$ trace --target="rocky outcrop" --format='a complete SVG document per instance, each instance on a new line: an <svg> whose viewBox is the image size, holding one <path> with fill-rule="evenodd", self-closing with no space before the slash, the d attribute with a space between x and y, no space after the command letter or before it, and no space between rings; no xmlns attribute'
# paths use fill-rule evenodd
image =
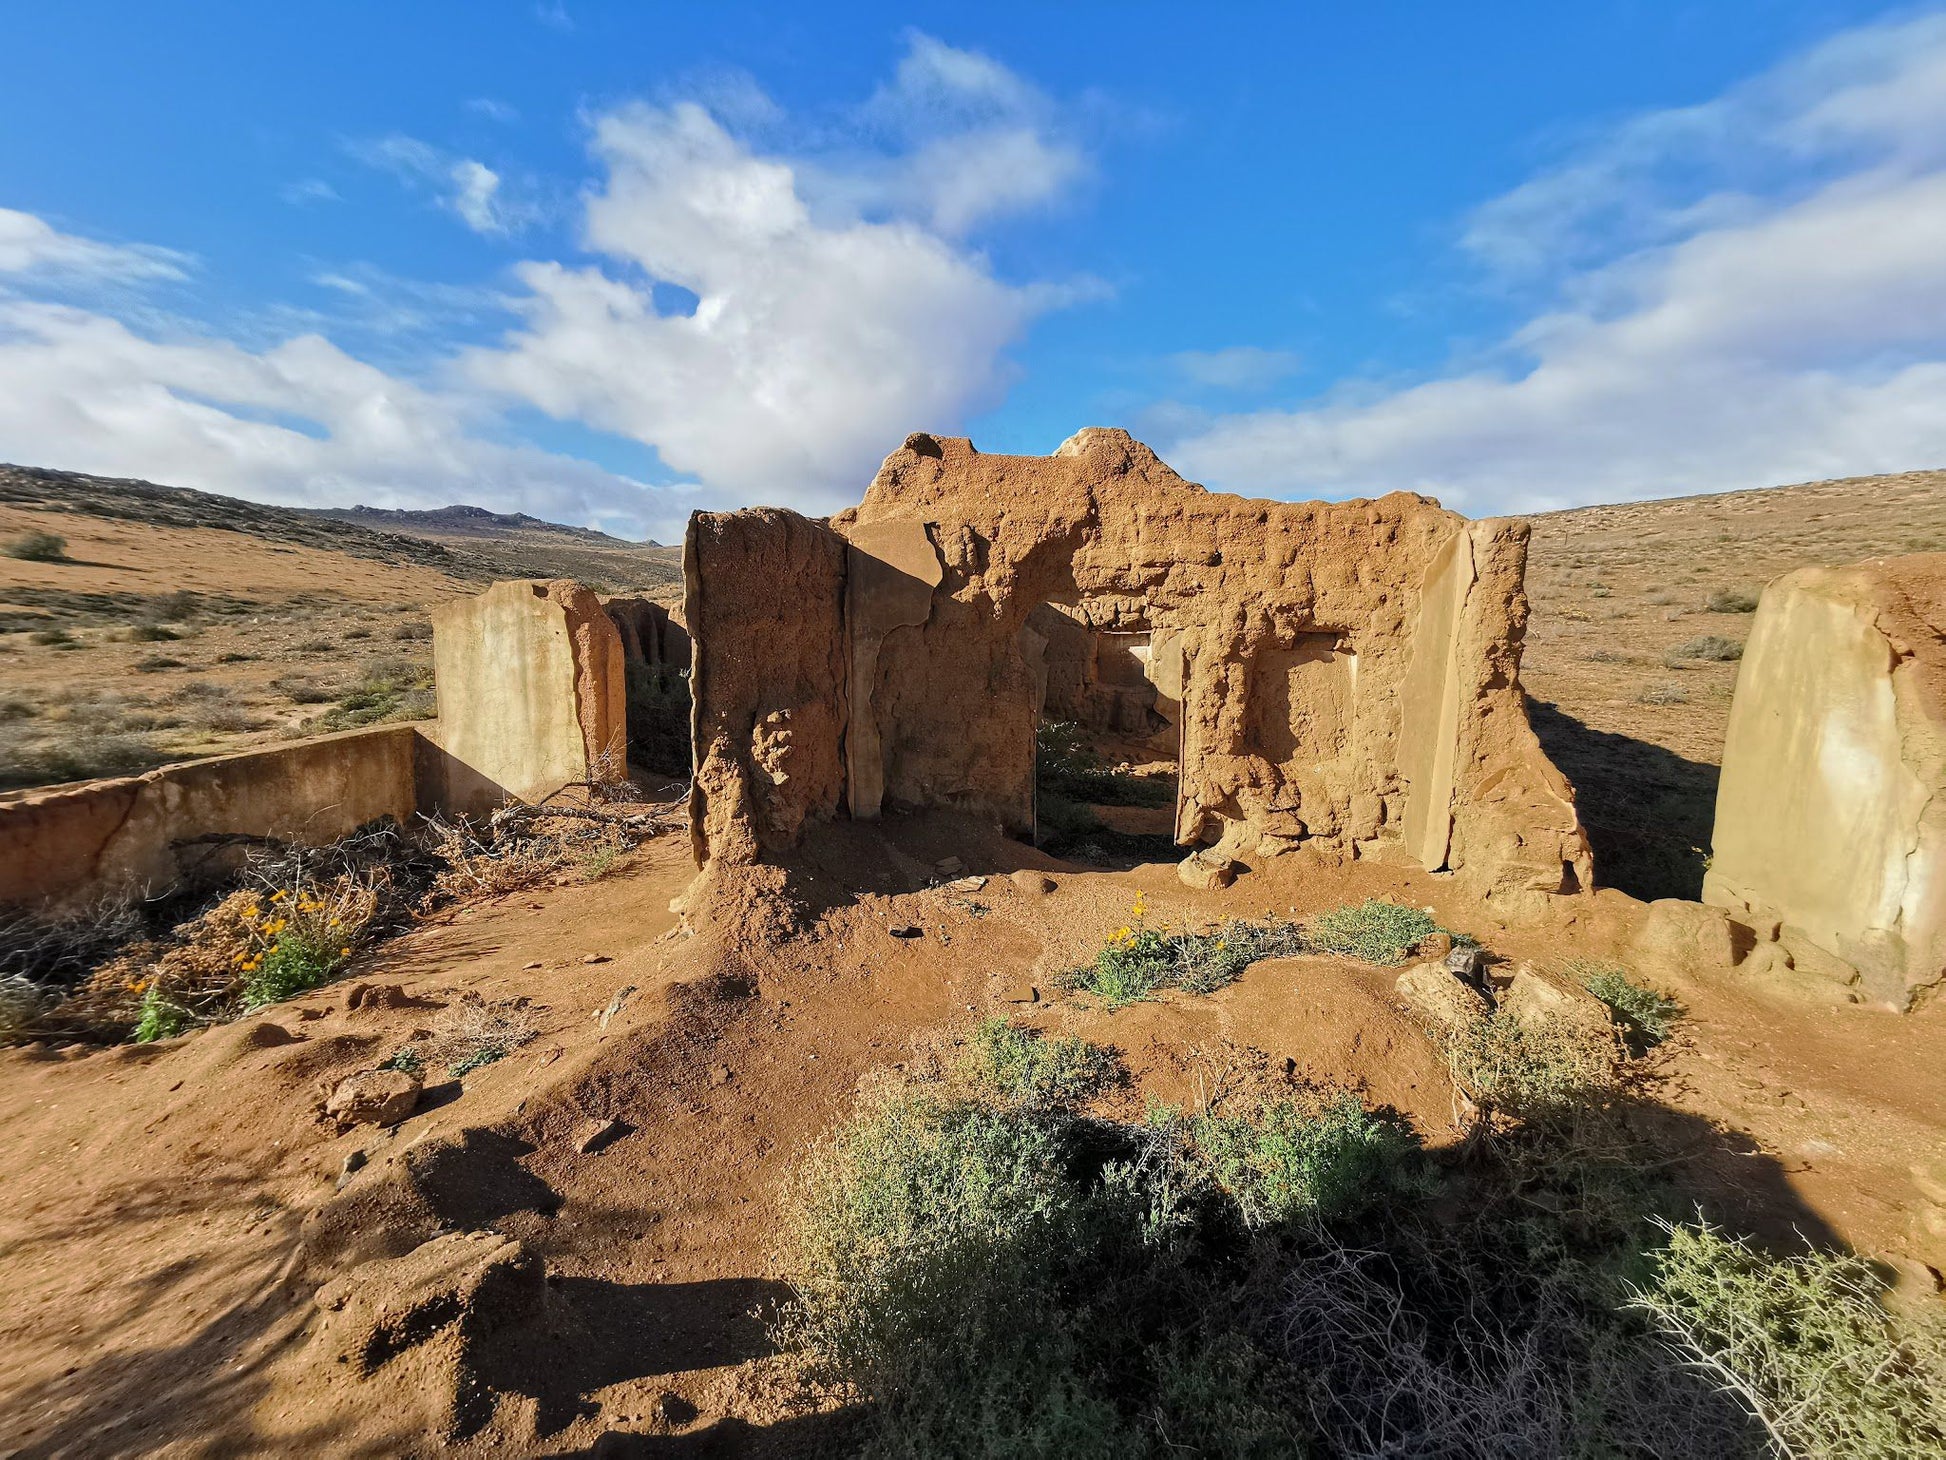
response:
<svg viewBox="0 0 1946 1460"><path fill-rule="evenodd" d="M1726 736L1705 899L1745 922L1774 926L1793 966L1835 973L1872 1000L1904 1008L1918 989L1938 983L1946 971L1946 743L1946 555L1923 555L1790 573L1771 584L1762 597L1742 659Z"/></svg>

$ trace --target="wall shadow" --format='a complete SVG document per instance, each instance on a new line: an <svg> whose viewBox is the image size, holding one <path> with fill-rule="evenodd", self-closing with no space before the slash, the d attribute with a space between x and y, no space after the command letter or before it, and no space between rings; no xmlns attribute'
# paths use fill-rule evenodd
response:
<svg viewBox="0 0 1946 1460"><path fill-rule="evenodd" d="M1654 744L1592 728L1551 704L1527 699L1530 720L1544 750L1576 788L1578 813L1593 850L1598 885L1613 887L1645 901L1666 898L1699 899L1712 834L1719 767L1687 760Z"/></svg>

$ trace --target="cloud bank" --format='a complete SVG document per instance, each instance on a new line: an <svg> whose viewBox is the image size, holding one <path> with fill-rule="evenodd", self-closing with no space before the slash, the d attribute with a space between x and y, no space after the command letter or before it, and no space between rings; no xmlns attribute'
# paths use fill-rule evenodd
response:
<svg viewBox="0 0 1946 1460"><path fill-rule="evenodd" d="M419 288L417 319L450 307L512 315L501 339L386 370L332 343L329 311L261 311L311 325L270 348L255 348L144 304L117 310L63 288L64 280L149 285L183 278L189 260L165 250L104 244L59 231L30 214L0 211L0 458L180 483L269 501L413 506L465 501L671 539L691 506L768 501L822 513L856 500L881 457L918 424L947 429L1000 399L1010 376L1005 354L1036 316L1086 289L1002 280L966 236L983 220L1055 202L1085 164L1058 135L1057 108L996 61L915 34L896 76L858 111L856 144L810 157L758 146L700 102L628 103L587 119L594 177L579 202L579 261L532 257L511 265L512 285L495 292L450 285ZM506 241L536 219L531 201L510 196L500 170L405 136L354 145L355 155L425 193L476 233ZM650 448L675 478L655 485L521 441L513 423L532 411ZM312 275L348 311L407 293L351 261ZM920 187L940 149L958 149L966 165Z"/></svg>
<svg viewBox="0 0 1946 1460"><path fill-rule="evenodd" d="M1946 17L1935 16L1852 31L1707 104L1637 117L1473 213L1460 244L1496 287L1539 302L1482 362L1416 384L1348 386L1299 407L1222 416L1171 442L1168 454L1184 472L1226 489L1270 495L1372 495L1399 488L1426 492L1473 514L1718 490L1946 464Z"/></svg>

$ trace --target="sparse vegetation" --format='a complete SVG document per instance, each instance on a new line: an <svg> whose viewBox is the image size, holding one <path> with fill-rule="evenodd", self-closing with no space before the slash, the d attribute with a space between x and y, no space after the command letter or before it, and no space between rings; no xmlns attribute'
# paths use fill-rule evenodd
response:
<svg viewBox="0 0 1946 1460"><path fill-rule="evenodd" d="M1306 931L1316 949L1381 965L1395 965L1404 962L1412 949L1440 928L1432 917L1425 911L1372 898L1360 904L1342 907L1317 918Z"/></svg>
<svg viewBox="0 0 1946 1460"><path fill-rule="evenodd" d="M1742 657L1743 645L1736 641L1713 635L1705 635L1688 640L1672 652L1676 658L1717 662L1736 662Z"/></svg>
<svg viewBox="0 0 1946 1460"><path fill-rule="evenodd" d="M1096 1096L1116 1079L1119 1070L1111 1052L1074 1037L1051 1039L998 1018L982 1019L965 1043L958 1062L959 1073L1003 1104L1041 1110L1074 1110Z"/></svg>
<svg viewBox="0 0 1946 1460"><path fill-rule="evenodd" d="M418 1073L441 1067L455 1080L502 1059L533 1039L537 1032L524 998L491 1003L469 992L438 1012L429 1031L397 1050L380 1067Z"/></svg>
<svg viewBox="0 0 1946 1460"><path fill-rule="evenodd" d="M1176 790L1168 777L1140 775L1126 768L1107 764L1088 744L1082 727L1068 722L1044 722L1037 728L1037 785L1042 797L1052 796L1076 803L1103 805L1164 806L1172 801Z"/></svg>
<svg viewBox="0 0 1946 1460"><path fill-rule="evenodd" d="M860 1414L865 1455L1436 1455L1491 1460L1507 1455L1751 1456L1766 1448L1766 1430L1664 1342L1660 1328L1699 1355L1722 1353L1723 1282L1682 1284L1700 1228L1667 1228L1654 1268L1643 1260L1658 1195L1627 1143L1564 1142L1558 1125L1511 1123L1496 1143L1474 1147L1463 1177L1443 1178L1405 1131L1338 1092L1184 1115L1156 1108L1139 1124L1088 1114L1092 1075L1055 1099L1013 1099L1011 1076L1037 1037L1001 1027L967 1045L976 1064L986 1042L1005 1051L991 1075L920 1076L876 1090L802 1162L791 1191L787 1258L797 1301L774 1321L778 1339L802 1356L808 1381L842 1395ZM1806 1444L1790 1453L1883 1456L1923 1453L1935 1442L1923 1349L1878 1310L1858 1307L1836 1325L1862 1337L1845 1385L1784 1391L1783 1402L1841 1404L1802 1439L1879 1426L1869 1444ZM1814 1355L1781 1307L1728 1297L1779 1348ZM1793 1268L1739 1248L1759 1289L1795 1280ZM1460 1179L1464 1203L1434 1200Z"/></svg>
<svg viewBox="0 0 1946 1460"><path fill-rule="evenodd" d="M1208 994L1228 985L1255 961L1307 951L1303 935L1295 925L1275 920L1254 923L1233 919L1209 931L1148 926L1146 894L1138 894L1131 906L1129 922L1114 932L1090 963L1065 974L1062 981L1069 990L1090 993L1112 1009L1147 1000L1163 988L1172 987L1196 994Z"/></svg>
<svg viewBox="0 0 1946 1460"><path fill-rule="evenodd" d="M1946 1453L1946 1329L1935 1315L1924 1324L1902 1323L1883 1306L1883 1286L1867 1262L1818 1251L1784 1259L1769 1257L1703 1223L1685 1226L1662 1224L1668 1242L1656 1253L1654 1278L1633 1292L1633 1300L1699 1369L1750 1410L1780 1453L1794 1456L1899 1457Z"/></svg>
<svg viewBox="0 0 1946 1460"><path fill-rule="evenodd" d="M1621 968L1575 960L1566 967L1566 973L1577 980L1609 1008L1622 1025L1632 1047L1639 1051L1660 1043L1667 1038L1683 1011L1682 1005L1672 997L1635 983Z"/></svg>
<svg viewBox="0 0 1946 1460"><path fill-rule="evenodd" d="M12 537L4 546L6 555L17 560L50 563L68 562L66 538L41 530L31 530Z"/></svg>
<svg viewBox="0 0 1946 1460"><path fill-rule="evenodd" d="M1637 703L1659 706L1689 704L1689 695L1681 685L1666 681L1646 686L1634 696Z"/></svg>
<svg viewBox="0 0 1946 1460"><path fill-rule="evenodd" d="M1753 613L1760 602L1760 590L1747 587L1720 587L1711 591L1706 600L1707 611L1718 613Z"/></svg>

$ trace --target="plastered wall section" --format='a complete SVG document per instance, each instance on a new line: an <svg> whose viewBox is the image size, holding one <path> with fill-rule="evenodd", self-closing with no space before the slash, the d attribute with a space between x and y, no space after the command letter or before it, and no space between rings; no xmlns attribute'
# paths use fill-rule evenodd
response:
<svg viewBox="0 0 1946 1460"><path fill-rule="evenodd" d="M440 752L426 764L427 799L454 811L475 814L492 810L510 798L536 803L574 783L626 776L625 685L622 639L594 592L569 581L519 580L495 584L479 596L444 604L433 612L435 680L440 717L428 736Z"/></svg>
<svg viewBox="0 0 1946 1460"><path fill-rule="evenodd" d="M240 849L232 837L263 836L304 844L327 844L382 816L406 822L417 807L415 764L421 738L412 724L352 731L269 749L186 762L141 775L18 794L0 800L0 904L56 905L121 894L158 895L234 867Z"/></svg>
<svg viewBox="0 0 1946 1460"><path fill-rule="evenodd" d="M1904 1008L1917 990L1940 981L1946 959L1946 716L1946 660L1938 608L1946 556L1924 555L1838 569L1803 569L1773 582L1763 594L1740 665L1725 742L1705 900L1783 927L1785 942L1803 938L1856 971L1858 984L1876 1000Z"/></svg>
<svg viewBox="0 0 1946 1460"><path fill-rule="evenodd" d="M697 862L748 865L793 843L806 822L834 815L845 792L844 746L849 658L845 627L846 542L826 526L780 508L693 514L685 540L685 617L695 642L691 681L694 768L690 804L691 838Z"/></svg>

